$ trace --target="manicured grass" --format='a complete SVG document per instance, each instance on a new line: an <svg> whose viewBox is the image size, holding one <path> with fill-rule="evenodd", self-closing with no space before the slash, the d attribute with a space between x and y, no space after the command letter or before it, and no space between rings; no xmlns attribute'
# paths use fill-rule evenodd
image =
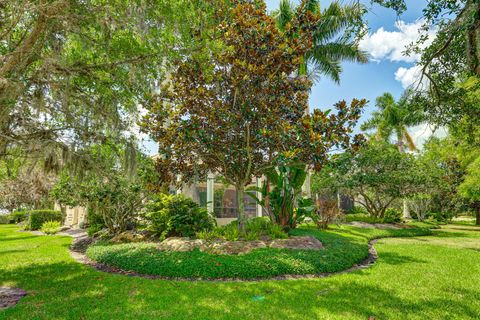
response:
<svg viewBox="0 0 480 320"><path fill-rule="evenodd" d="M330 273L345 270L366 258L368 254L368 240L381 237L414 236L431 234L431 230L423 228L393 230L364 229L347 226L340 226L327 231L319 231L313 228L302 228L294 230L292 235L313 236L319 239L326 247L322 250L292 250L267 248L254 250L247 254L237 255L219 255L206 253L196 250L189 252L163 252L158 250L155 243L136 243L111 245L105 244L90 247L87 252L88 257L98 262L126 270L151 275L156 275L173 278L177 277L210 279L221 278L238 278L242 279L265 278L282 275Z"/></svg>
<svg viewBox="0 0 480 320"><path fill-rule="evenodd" d="M240 282L184 282L147 279L102 273L75 262L69 255L67 249L72 239L60 236L38 236L17 232L14 226L0 226L0 285L20 286L30 293L17 306L0 312L0 319L364 319L373 316L377 319L480 319L480 228L459 226L435 231L431 237L381 239L375 246L379 254L379 260L372 268L327 278L284 281ZM378 231L364 230L371 236Z"/></svg>

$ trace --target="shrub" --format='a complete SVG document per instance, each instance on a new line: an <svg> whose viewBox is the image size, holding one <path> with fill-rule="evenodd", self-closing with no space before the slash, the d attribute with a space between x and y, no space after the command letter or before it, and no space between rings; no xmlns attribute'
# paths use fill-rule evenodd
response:
<svg viewBox="0 0 480 320"><path fill-rule="evenodd" d="M433 212L427 214L427 216L428 218L433 219L439 222L443 222L446 223L451 221L455 215L451 212Z"/></svg>
<svg viewBox="0 0 480 320"><path fill-rule="evenodd" d="M385 223L398 223L402 221L402 212L401 212L398 210L393 208L389 208L385 211L384 218L385 219L383 219Z"/></svg>
<svg viewBox="0 0 480 320"><path fill-rule="evenodd" d="M266 213L275 224L281 225L284 230L294 229L298 224L303 223L310 208L302 206L307 203L301 199L301 189L307 176L307 172L303 163L299 162L294 162L288 159L282 157L277 159L279 165L275 168L270 168L264 172L267 179L261 187L252 187L248 188L247 193L257 204L261 205ZM262 195L261 198L256 197L258 192ZM268 204L265 200L268 199Z"/></svg>
<svg viewBox="0 0 480 320"><path fill-rule="evenodd" d="M229 224L222 227L219 227L209 232L200 232L196 234L197 238L208 240L219 239L223 239L229 241L236 241L242 239L251 241L252 240L258 240L262 237L267 237L273 239L283 239L289 237L283 230L281 226L271 222L269 218L263 217L258 217L247 220L245 228L245 234L240 234L238 226L238 222L234 221Z"/></svg>
<svg viewBox="0 0 480 320"><path fill-rule="evenodd" d="M29 211L29 215L28 220L25 226L26 229L31 230L37 230L41 228L44 222L53 221L62 222L62 214L60 211L50 210L31 210L33 211Z"/></svg>
<svg viewBox="0 0 480 320"><path fill-rule="evenodd" d="M0 214L0 224L9 224L11 220L10 215Z"/></svg>
<svg viewBox="0 0 480 320"><path fill-rule="evenodd" d="M320 200L314 205L314 209L310 215L312 219L316 224L319 229L327 229L328 225L333 223L337 223L343 220L343 214L341 210L338 206L337 200Z"/></svg>
<svg viewBox="0 0 480 320"><path fill-rule="evenodd" d="M26 221L28 217L28 211L16 211L10 214L10 218L13 224L14 223L20 223Z"/></svg>
<svg viewBox="0 0 480 320"><path fill-rule="evenodd" d="M356 221L361 222L373 224L378 223L382 223L384 222L383 219L377 217L373 217L369 215L363 214L349 214L345 216L347 222L352 222Z"/></svg>
<svg viewBox="0 0 480 320"><path fill-rule="evenodd" d="M61 225L59 221L47 221L42 224L41 229L42 232L48 235L56 234L60 229Z"/></svg>
<svg viewBox="0 0 480 320"><path fill-rule="evenodd" d="M149 229L161 238L176 236L189 237L193 236L198 232L212 230L215 226L215 219L208 213L206 209L201 207L191 199L181 195L158 194L147 207L148 212L144 215L150 224Z"/></svg>
<svg viewBox="0 0 480 320"><path fill-rule="evenodd" d="M103 226L98 224L91 224L87 229L87 233L90 237L94 235L98 232L103 229Z"/></svg>
<svg viewBox="0 0 480 320"><path fill-rule="evenodd" d="M354 207L345 213L350 214L359 214L368 215L368 212L365 207L361 206L354 206Z"/></svg>

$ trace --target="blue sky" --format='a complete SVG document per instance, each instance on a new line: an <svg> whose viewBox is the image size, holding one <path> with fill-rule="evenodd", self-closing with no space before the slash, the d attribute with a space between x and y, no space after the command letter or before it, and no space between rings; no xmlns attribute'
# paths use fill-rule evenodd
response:
<svg viewBox="0 0 480 320"><path fill-rule="evenodd" d="M369 63L365 65L350 63L343 63L343 72L340 85L336 84L327 78L321 79L313 88L310 101L311 108L324 108L332 106L336 102L343 99L350 100L353 98L365 98L370 101L370 106L365 115L367 118L374 106L375 98L385 92L390 92L398 98L403 91L402 83L395 79L395 73L400 67L409 68L415 65L411 62L401 61L391 61L388 57L377 59L372 59ZM401 21L407 24L414 24L421 16L421 11L425 4L425 1L408 1L408 11L398 18L393 10L383 8L377 5L373 6L369 6L370 0L364 1L370 8L367 18L369 30L369 35L375 34L380 28L388 32L399 32L395 25ZM269 10L273 10L279 7L280 0L267 0L266 2ZM322 7L326 7L331 1L321 1Z"/></svg>
<svg viewBox="0 0 480 320"><path fill-rule="evenodd" d="M405 46L418 39L418 30L422 24L422 10L426 4L426 0L407 0L408 10L399 17L394 11L377 5L371 5L370 0L362 0L369 10L366 18L368 25L369 33L361 43L361 48L369 53L371 57L369 64L343 63L343 71L339 85L327 78L322 78L312 89L310 100L310 108L328 109L332 107L335 102L342 100L349 101L354 98L367 99L369 103L359 123L361 123L368 119L375 108L375 98L387 91L396 97L400 97L406 87L418 81L418 69L415 65L418 57L404 55ZM425 124L409 129L412 135L420 147L431 134L431 128ZM266 0L268 10L273 10L278 8L280 0ZM322 9L333 1L321 1ZM434 36L433 31L430 35L430 41ZM347 0L342 3L349 3Z"/></svg>
<svg viewBox="0 0 480 320"><path fill-rule="evenodd" d="M400 97L406 86L413 84L418 77L418 70L415 66L416 57L409 57L404 55L405 46L416 40L418 36L418 29L421 25L422 10L426 4L426 0L407 0L408 11L398 17L393 10L384 8L377 5L370 5L370 0L361 0L368 6L369 10L366 19L368 23L369 33L361 43L361 47L370 54L371 58L369 64L344 63L340 84L336 84L327 78L322 78L312 89L310 100L310 108L329 109L335 103L341 100L349 101L355 98L364 98L370 101L361 119L360 123L368 119L375 107L375 101L376 97L390 91L396 98ZM409 129L411 133L419 146L431 135L431 128L425 125ZM278 8L280 0L266 0L269 11ZM146 148L149 153L156 153L156 145L147 141ZM331 1L321 1L322 7L326 7Z"/></svg>

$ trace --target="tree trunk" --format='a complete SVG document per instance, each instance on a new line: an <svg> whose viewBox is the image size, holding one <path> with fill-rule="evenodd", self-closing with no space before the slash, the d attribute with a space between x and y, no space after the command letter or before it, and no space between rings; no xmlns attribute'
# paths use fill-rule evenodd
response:
<svg viewBox="0 0 480 320"><path fill-rule="evenodd" d="M478 206L477 204L476 213L476 225L480 225L480 203Z"/></svg>
<svg viewBox="0 0 480 320"><path fill-rule="evenodd" d="M411 218L408 202L406 199L403 199L403 218L408 219L410 219Z"/></svg>
<svg viewBox="0 0 480 320"><path fill-rule="evenodd" d="M245 224L246 220L245 211L244 201L245 197L245 185L242 183L236 185L237 204L238 220L238 224L239 230L241 233L245 233Z"/></svg>

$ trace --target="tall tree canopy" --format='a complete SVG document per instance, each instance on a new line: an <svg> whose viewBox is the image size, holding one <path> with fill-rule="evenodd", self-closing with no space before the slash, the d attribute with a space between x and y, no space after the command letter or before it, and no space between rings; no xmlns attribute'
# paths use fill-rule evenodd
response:
<svg viewBox="0 0 480 320"><path fill-rule="evenodd" d="M193 50L193 46L202 46L204 37L198 36L195 44L191 40L192 34L201 35L215 9L215 1L184 0L133 1L22 0L18 1L8 0L0 3L0 158L19 148L26 150L25 155L65 161L76 155L76 151L93 143L101 143L107 139L120 139L136 120L138 106L153 89L156 82L162 77L164 61L179 55L181 50ZM82 157L77 157L76 162L81 161Z"/></svg>
<svg viewBox="0 0 480 320"><path fill-rule="evenodd" d="M227 181L236 187L238 196L240 228L244 223L243 200L245 187L255 175L259 177L276 156L283 154L300 159L316 167L321 167L331 146L349 147L351 143L349 135L359 117L364 101L354 100L351 105L341 102L337 104L338 114L329 114L316 109L311 116L308 112L308 94L311 83L306 77L298 75L297 71L303 57L312 47L311 34L318 24L319 15L307 10L307 0L298 6L292 21L283 31L277 28L275 20L266 13L265 4L234 1L235 6L220 13L224 18L216 30L217 48L206 51L201 55L192 55L181 58L172 72L171 81L165 84L160 94L152 97L151 103L145 106L149 112L143 122L143 128L159 143L161 156L158 166L164 177L172 180L180 174L184 183L205 176L208 171L222 174Z"/></svg>
<svg viewBox="0 0 480 320"><path fill-rule="evenodd" d="M364 206L372 216L383 218L386 210L392 205L395 200L411 196L421 191L426 183L427 176L425 171L416 160L413 155L401 152L394 146L384 141L371 140L354 154L350 152L334 155L330 164L314 176L312 188L317 192L339 192L350 195L357 202Z"/></svg>

